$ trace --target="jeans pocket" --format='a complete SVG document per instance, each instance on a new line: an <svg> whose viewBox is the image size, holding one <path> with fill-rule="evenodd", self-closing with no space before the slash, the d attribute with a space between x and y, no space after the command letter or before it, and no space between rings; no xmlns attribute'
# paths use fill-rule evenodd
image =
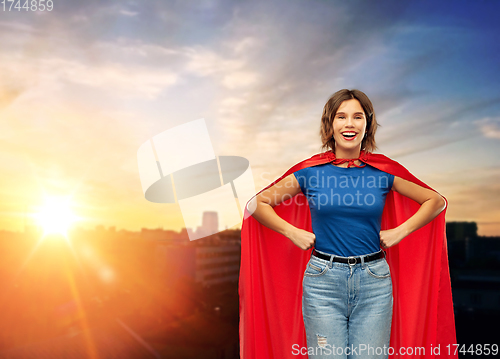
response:
<svg viewBox="0 0 500 359"><path fill-rule="evenodd" d="M385 278L390 277L390 269L388 264L384 257L381 259L366 263L366 268L368 273L372 276L376 278Z"/></svg>
<svg viewBox="0 0 500 359"><path fill-rule="evenodd" d="M315 261L311 259L309 261L304 274L306 276L314 276L312 277L324 275L323 274L328 270L328 264L317 261Z"/></svg>

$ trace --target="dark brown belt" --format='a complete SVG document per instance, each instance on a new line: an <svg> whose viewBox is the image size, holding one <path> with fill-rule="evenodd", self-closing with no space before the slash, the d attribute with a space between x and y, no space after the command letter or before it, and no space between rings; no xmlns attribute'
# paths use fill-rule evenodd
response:
<svg viewBox="0 0 500 359"><path fill-rule="evenodd" d="M322 254L315 250L313 250L313 256L317 257L324 260L331 261L333 256L333 262L346 263L344 264L354 265L361 262L361 257L364 257L364 262L368 262L379 259L385 257L385 252L382 250L376 253L369 255L365 256L351 257L338 257L338 256Z"/></svg>

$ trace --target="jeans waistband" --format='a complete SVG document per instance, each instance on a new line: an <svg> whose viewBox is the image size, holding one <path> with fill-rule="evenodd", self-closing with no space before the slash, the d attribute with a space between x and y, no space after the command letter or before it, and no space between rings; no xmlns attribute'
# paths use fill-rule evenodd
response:
<svg viewBox="0 0 500 359"><path fill-rule="evenodd" d="M332 255L317 251L318 250L314 249L312 255L318 258L331 262L337 262L346 264L353 265L360 263L373 261L382 258L386 258L386 252L382 250L374 253L361 256L356 256L344 257Z"/></svg>

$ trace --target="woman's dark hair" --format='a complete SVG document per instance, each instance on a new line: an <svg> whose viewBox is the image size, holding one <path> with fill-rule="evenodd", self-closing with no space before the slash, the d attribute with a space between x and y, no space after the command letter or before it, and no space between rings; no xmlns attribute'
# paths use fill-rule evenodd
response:
<svg viewBox="0 0 500 359"><path fill-rule="evenodd" d="M375 133L379 124L377 123L375 113L371 102L365 93L356 89L350 90L346 89L342 89L331 96L325 104L321 120L320 133L322 144L321 149L327 149L335 151L335 141L333 137L333 121L337 111L343 101L354 99L358 100L364 111L367 123L366 130L366 138L365 136L360 147L367 152L372 152L376 150Z"/></svg>

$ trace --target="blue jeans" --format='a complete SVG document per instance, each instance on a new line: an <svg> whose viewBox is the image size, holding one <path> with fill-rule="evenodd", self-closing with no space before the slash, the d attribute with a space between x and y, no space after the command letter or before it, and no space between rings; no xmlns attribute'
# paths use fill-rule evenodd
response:
<svg viewBox="0 0 500 359"><path fill-rule="evenodd" d="M309 358L362 358L366 359L381 358L388 358L393 302L390 270L385 258L379 259L365 263L363 256L361 262L353 265L324 260L312 255L304 274L303 287L302 309L307 338L307 343Z"/></svg>

